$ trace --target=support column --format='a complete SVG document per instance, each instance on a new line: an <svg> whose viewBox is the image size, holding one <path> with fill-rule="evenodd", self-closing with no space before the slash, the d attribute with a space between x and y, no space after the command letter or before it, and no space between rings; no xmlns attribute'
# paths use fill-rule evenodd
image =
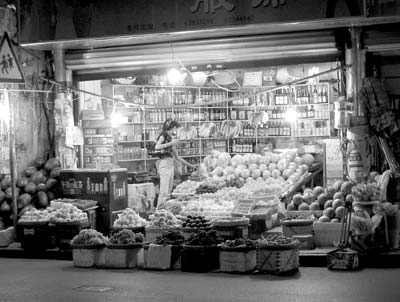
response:
<svg viewBox="0 0 400 302"><path fill-rule="evenodd" d="M64 62L64 51L61 49L55 49L54 52L55 76L55 81L65 84L65 86L56 85L56 90L55 111L54 115L55 121L55 156L60 159L62 167L67 168L76 168L77 162L74 146L69 144L67 137L72 129L74 125L73 115L72 94L66 86L72 84L68 80L72 81L71 73L66 70Z"/></svg>
<svg viewBox="0 0 400 302"><path fill-rule="evenodd" d="M356 27L349 28L350 34L350 45L347 45L346 49L345 56L346 65L351 66L346 69L346 94L349 101L353 103L354 109L353 116L357 117L361 117L365 115L365 110L363 105L360 100L359 92L362 85L362 81L365 76L366 52L363 48L362 41L362 33L361 29Z"/></svg>

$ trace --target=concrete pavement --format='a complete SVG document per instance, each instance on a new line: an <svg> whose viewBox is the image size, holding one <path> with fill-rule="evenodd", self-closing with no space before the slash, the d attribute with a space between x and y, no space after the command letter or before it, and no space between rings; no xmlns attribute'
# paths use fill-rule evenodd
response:
<svg viewBox="0 0 400 302"><path fill-rule="evenodd" d="M374 302L378 301L391 302L400 301L400 269L366 269L354 272L344 272L330 271L324 268L301 267L299 273L293 276L287 277L264 275L236 275L220 273L195 274L176 271L111 270L99 269L82 269L73 267L72 261L31 259L16 259L0 258L0 302L39 301L75 302L82 301L88 302L99 301L167 302L171 301L210 302L246 301L257 302L263 301L284 302L312 302L316 301L343 302L355 301L360 302Z"/></svg>

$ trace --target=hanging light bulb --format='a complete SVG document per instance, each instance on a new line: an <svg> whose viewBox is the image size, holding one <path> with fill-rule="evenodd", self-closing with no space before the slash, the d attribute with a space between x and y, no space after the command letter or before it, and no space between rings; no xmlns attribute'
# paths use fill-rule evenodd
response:
<svg viewBox="0 0 400 302"><path fill-rule="evenodd" d="M285 113L285 120L288 122L292 122L292 123L296 121L297 117L297 111L295 109L291 108L289 108Z"/></svg>
<svg viewBox="0 0 400 302"><path fill-rule="evenodd" d="M175 68L171 69L170 69L167 74L167 78L169 85L184 85L184 81L187 75L187 73L186 72L182 72Z"/></svg>
<svg viewBox="0 0 400 302"><path fill-rule="evenodd" d="M124 120L122 116L121 115L121 114L114 112L113 112L111 116L111 124L113 128L117 128L120 124L124 122L123 120Z"/></svg>
<svg viewBox="0 0 400 302"><path fill-rule="evenodd" d="M170 85L176 85L182 81L182 73L178 70L176 68L172 68L174 69L169 70L167 74L168 81Z"/></svg>

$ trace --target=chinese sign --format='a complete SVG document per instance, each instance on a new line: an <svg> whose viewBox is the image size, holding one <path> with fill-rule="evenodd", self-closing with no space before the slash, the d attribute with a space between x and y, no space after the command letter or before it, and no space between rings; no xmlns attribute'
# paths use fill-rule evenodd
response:
<svg viewBox="0 0 400 302"><path fill-rule="evenodd" d="M361 16L364 11L363 0L264 0L125 0L106 1L102 0L73 1L69 0L54 0L52 5L48 5L47 1L33 0L21 0L19 11L21 21L20 34L22 42L44 41L90 37L99 37L134 34L156 33L216 28L224 26L285 22L320 20L330 17L339 18L354 16ZM32 21L40 19L40 24Z"/></svg>

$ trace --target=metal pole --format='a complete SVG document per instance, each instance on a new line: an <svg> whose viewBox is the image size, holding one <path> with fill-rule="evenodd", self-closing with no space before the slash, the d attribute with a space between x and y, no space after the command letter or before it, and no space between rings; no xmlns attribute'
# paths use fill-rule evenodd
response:
<svg viewBox="0 0 400 302"><path fill-rule="evenodd" d="M15 110L14 102L10 102L9 93L9 89L4 89L5 101L8 104L10 113L9 114L10 119L9 124L10 131L9 132L9 143L10 165L10 174L11 178L12 198L13 220L14 229L16 228L18 215L18 209L16 191L16 161L15 138L15 122L14 118L15 114L14 110Z"/></svg>

